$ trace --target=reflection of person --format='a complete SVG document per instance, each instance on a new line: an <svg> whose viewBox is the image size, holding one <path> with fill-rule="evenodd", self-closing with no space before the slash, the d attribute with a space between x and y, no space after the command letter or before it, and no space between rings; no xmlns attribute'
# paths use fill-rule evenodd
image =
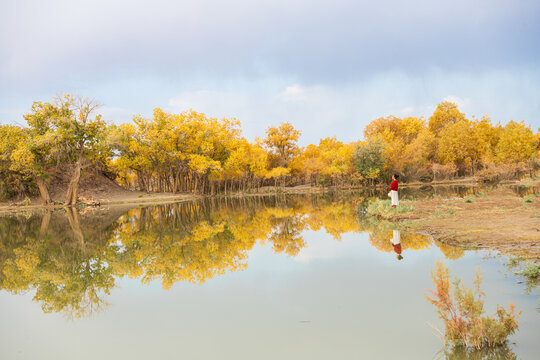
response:
<svg viewBox="0 0 540 360"><path fill-rule="evenodd" d="M398 181L399 175L395 174L393 176L393 180L390 186L389 191L389 197L391 197L392 207L394 208L399 205L398 194Z"/></svg>
<svg viewBox="0 0 540 360"><path fill-rule="evenodd" d="M400 260L404 259L403 258L402 254L401 256L402 250L401 245L400 234L400 230L393 230L393 236L391 240L390 240L393 246L394 251L397 255L397 259Z"/></svg>

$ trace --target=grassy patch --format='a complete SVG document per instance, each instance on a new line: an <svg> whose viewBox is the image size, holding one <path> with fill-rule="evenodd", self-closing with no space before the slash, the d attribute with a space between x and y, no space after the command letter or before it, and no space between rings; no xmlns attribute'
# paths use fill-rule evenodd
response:
<svg viewBox="0 0 540 360"><path fill-rule="evenodd" d="M369 215L374 216L385 218L389 218L397 214L401 214L408 213L414 211L414 207L410 205L408 201L401 201L400 205L395 208L391 207L391 200L380 200L380 199L369 203L366 209L366 213Z"/></svg>
<svg viewBox="0 0 540 360"><path fill-rule="evenodd" d="M443 214L438 208L433 215L435 217L441 218L445 216L444 212Z"/></svg>
<svg viewBox="0 0 540 360"><path fill-rule="evenodd" d="M535 198L535 196L534 195L530 195L526 197L525 197L523 201L525 202L523 203L532 203Z"/></svg>
<svg viewBox="0 0 540 360"><path fill-rule="evenodd" d="M473 196L469 196L465 198L464 202L467 203L472 203L474 198Z"/></svg>

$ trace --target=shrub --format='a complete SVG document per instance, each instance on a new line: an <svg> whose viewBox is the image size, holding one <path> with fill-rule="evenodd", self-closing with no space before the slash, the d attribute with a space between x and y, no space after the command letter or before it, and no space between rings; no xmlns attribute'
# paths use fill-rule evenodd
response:
<svg viewBox="0 0 540 360"><path fill-rule="evenodd" d="M537 265L533 263L530 262L526 262L524 268L520 272L520 274L530 279L535 280L540 276L540 267Z"/></svg>
<svg viewBox="0 0 540 360"><path fill-rule="evenodd" d="M484 316L484 294L480 288L482 280L479 270L476 274L473 289L469 289L462 284L460 279L456 279L452 290L448 268L441 261L437 261L435 270L430 273L436 290L429 290L432 297L426 295L427 300L437 308L437 313L445 324L444 343L456 347L465 347L478 349L492 347L506 344L508 337L518 330L518 318L522 311L516 313L514 304L510 302L508 311L498 304L495 317Z"/></svg>

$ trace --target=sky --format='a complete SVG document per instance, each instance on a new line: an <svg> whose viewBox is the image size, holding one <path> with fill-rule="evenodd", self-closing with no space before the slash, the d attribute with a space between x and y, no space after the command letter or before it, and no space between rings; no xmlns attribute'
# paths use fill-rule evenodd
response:
<svg viewBox="0 0 540 360"><path fill-rule="evenodd" d="M150 117L155 106L175 114L192 108L214 118L233 117L240 120L246 137L263 136L266 127L288 121L302 131L301 144L318 143L319 139L334 135L346 142L361 139L364 126L374 119L384 116L430 116L438 103L446 100L455 102L466 115L480 117L488 113L494 122L525 121L535 130L540 126L540 1L536 0L408 0L375 1L353 0L220 0L175 1L169 0L90 0L0 0L0 123L24 124L23 114L29 111L33 101L50 101L56 94L71 93L91 97L101 104L100 113L111 123L129 122L135 114Z"/></svg>

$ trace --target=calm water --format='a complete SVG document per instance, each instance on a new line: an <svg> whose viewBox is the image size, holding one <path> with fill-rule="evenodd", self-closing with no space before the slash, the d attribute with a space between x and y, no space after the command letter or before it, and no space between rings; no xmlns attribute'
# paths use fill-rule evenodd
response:
<svg viewBox="0 0 540 360"><path fill-rule="evenodd" d="M22 214L18 216L0 218L0 359L465 359L466 354L441 354L442 344L430 325L443 329L432 306L426 302L424 295L431 286L430 271L438 259L443 259L453 273L470 283L478 265L483 271L487 310L491 315L497 303L506 305L512 300L523 311L519 331L511 340L516 343L493 354L479 354L473 359L504 359L514 354L521 359L537 359L540 352L540 293L505 267L505 258L483 252L465 251L434 242L424 235L406 233L387 223L378 223L359 216L357 211L369 196L380 196L381 192L369 194L228 199L128 209L116 207L87 212L65 211ZM468 188L429 189L404 191L404 197L457 195L481 190Z"/></svg>

